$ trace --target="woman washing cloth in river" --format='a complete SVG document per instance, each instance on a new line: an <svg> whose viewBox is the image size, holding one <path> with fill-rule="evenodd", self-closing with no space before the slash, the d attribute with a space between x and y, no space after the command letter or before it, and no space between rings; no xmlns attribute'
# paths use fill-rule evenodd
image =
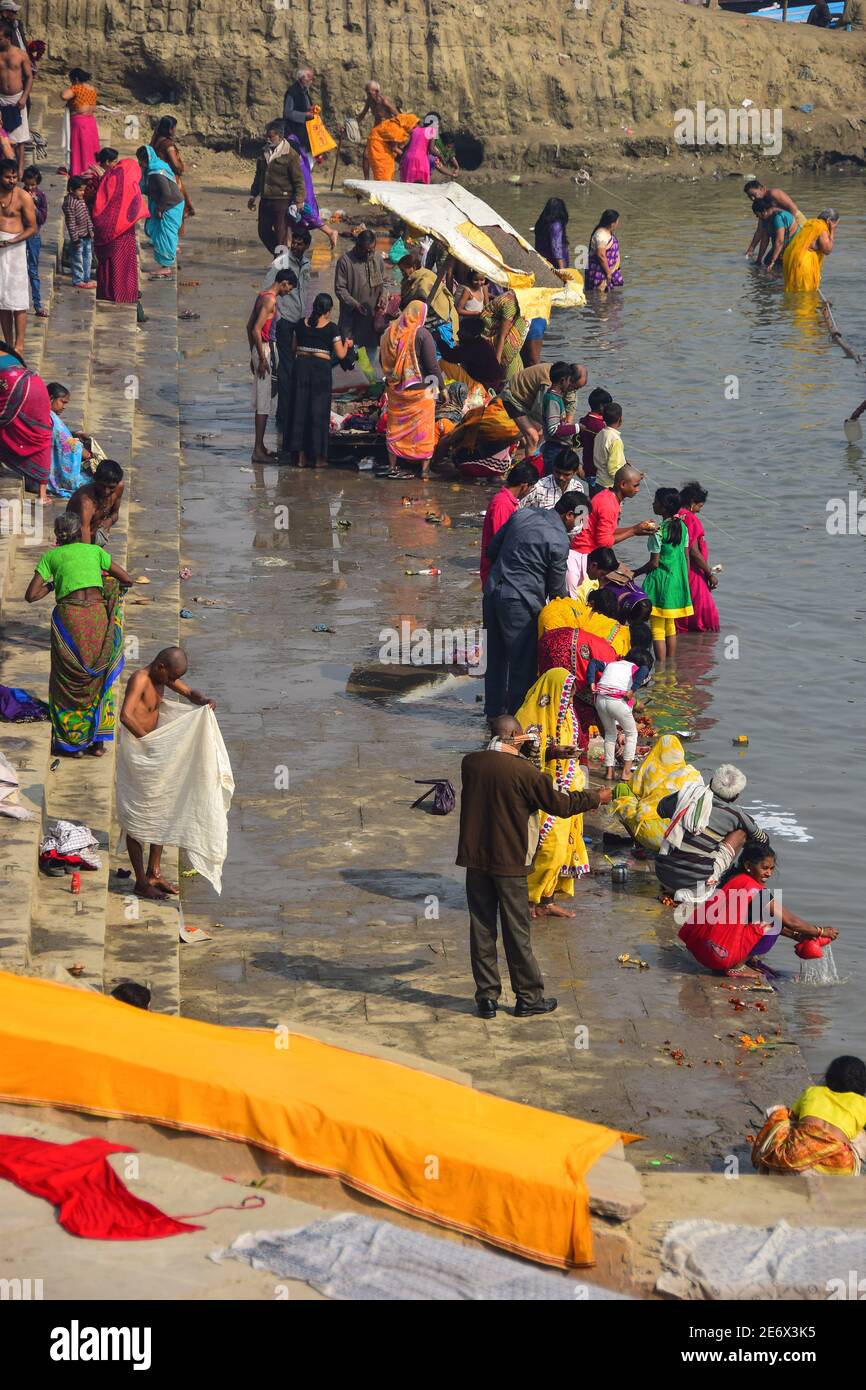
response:
<svg viewBox="0 0 866 1390"><path fill-rule="evenodd" d="M749 978L763 978L764 971L750 963L766 954L782 935L798 942L813 939L835 940L839 931L808 923L789 910L764 887L776 869L776 854L768 845L750 845L743 850L739 864L710 897L698 904L679 932L680 938L697 961L712 971Z"/></svg>

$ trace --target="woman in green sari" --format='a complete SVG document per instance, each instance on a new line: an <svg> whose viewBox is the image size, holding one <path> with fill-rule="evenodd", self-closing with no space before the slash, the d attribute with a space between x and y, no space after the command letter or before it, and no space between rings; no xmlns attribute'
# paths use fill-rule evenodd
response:
<svg viewBox="0 0 866 1390"><path fill-rule="evenodd" d="M54 589L56 603L51 621L51 663L49 689L49 712L52 725L52 752L79 757L86 751L100 757L115 734L117 681L123 666L123 594L132 581L127 573L99 546L81 542L81 524L79 516L66 512L55 520L56 545L42 556L25 593L26 602L38 601Z"/></svg>

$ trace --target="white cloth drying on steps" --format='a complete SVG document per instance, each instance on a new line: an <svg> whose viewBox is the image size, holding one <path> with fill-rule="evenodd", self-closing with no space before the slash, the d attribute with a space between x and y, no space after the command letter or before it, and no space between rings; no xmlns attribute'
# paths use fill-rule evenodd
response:
<svg viewBox="0 0 866 1390"><path fill-rule="evenodd" d="M222 866L227 853L227 817L235 785L228 756L214 712L207 706L196 707L163 701L156 729L139 739L121 725L117 750L116 793L117 818L122 830L117 852L124 850L127 834L147 846L151 844L171 845L184 849L192 866L220 893Z"/></svg>

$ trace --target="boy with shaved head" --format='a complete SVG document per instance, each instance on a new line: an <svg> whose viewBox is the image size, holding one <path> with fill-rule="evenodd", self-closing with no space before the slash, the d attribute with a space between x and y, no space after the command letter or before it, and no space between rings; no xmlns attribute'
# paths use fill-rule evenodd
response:
<svg viewBox="0 0 866 1390"><path fill-rule="evenodd" d="M127 685L120 715L121 724L137 739L149 734L156 728L166 687L183 696L195 705L215 707L215 701L189 686L182 679L187 670L187 655L181 647L173 646L161 650L151 663L133 674ZM162 845L150 844L146 869L144 863L144 849L140 842L127 835L127 849L135 877L134 891L138 896L163 900L167 894L178 894L178 888L161 877Z"/></svg>

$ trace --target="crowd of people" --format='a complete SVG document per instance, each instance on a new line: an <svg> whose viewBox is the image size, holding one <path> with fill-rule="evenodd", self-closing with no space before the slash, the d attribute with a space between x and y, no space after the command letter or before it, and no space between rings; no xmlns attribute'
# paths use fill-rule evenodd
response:
<svg viewBox="0 0 866 1390"><path fill-rule="evenodd" d="M446 256L436 242L396 222L382 250L376 231L362 226L334 267L334 294L311 294L311 240L317 231L336 247L337 232L322 219L313 183L318 112L312 96L313 71L304 67L286 94L282 117L269 124L248 197L271 261L247 320L255 425L253 460L323 469L345 417L334 416L333 369L358 365L371 387L350 418L384 443L382 477L400 479L437 470L495 485L484 517L479 561L486 654L484 707L490 742L463 760L458 863L465 868L476 1005L481 1018L495 1018L501 991L496 942L501 930L518 1018L554 1011L530 942L532 921L575 915L567 903L590 866L582 818L603 805L640 852L654 856L662 898L673 908L683 944L700 966L729 975L768 975L765 953L781 937L827 944L837 932L802 920L765 889L776 861L766 833L736 805L746 780L739 768L723 764L706 782L673 734L658 734L643 700L656 668L676 662L679 641L696 632L718 632L717 582L701 517L709 492L698 480L656 488L642 518L637 507L645 475L628 460L626 410L582 363L545 359L546 319L523 312L520 292ZM21 280L40 313L39 235L49 213L38 166L24 167L20 151L0 161L0 305L6 342L0 345L0 459L44 499L48 491L67 503L25 593L28 603L53 595L49 702L53 751L62 756L103 755L119 720L136 739L153 730L166 687L203 706L214 702L185 684L186 655L170 647L131 679L120 716L116 696L123 663L123 596L132 579L111 556L111 536L124 496L123 468L63 422L71 391L28 370L23 357L27 307L9 288ZM89 73L74 68L63 96L69 119L69 178L63 206L72 285L114 302L135 303L140 294L136 226L142 221L161 275L173 274L185 221L193 214L174 117L162 117L133 160L100 143ZM806 220L786 193L750 179L745 188L758 221L749 251L770 269L783 265L786 290L816 289L839 222L833 209ZM420 119L400 112L372 81L355 121L374 120L363 155L369 176L422 182L457 171L434 112ZM589 237L585 284L589 296L619 294L624 284L617 209L603 209ZM535 249L558 271L569 269L568 209L552 197L535 220ZM799 1105L761 1139L761 1161L771 1167L798 1125L840 1113L832 1098ZM129 840L137 894L160 898L177 891L161 874L161 846ZM276 410L280 450L268 449L265 431ZM634 541L646 546L626 563L620 549ZM0 67L13 40L0 28ZM25 60L18 59L23 95L28 92ZM593 761L601 776L590 788Z"/></svg>
<svg viewBox="0 0 866 1390"><path fill-rule="evenodd" d="M184 224L195 212L183 179L185 165L176 134L177 118L165 115L157 122L149 144L139 147L135 158L120 158L117 149L102 147L96 115L99 97L89 72L73 66L62 94L64 123L62 172L69 177L63 202L64 242L62 260L76 289L96 290L96 298L117 303L136 303L141 298L135 228L142 221L162 275L172 275ZM27 149L46 152L40 138L30 127L31 95L45 43L27 40L19 6L12 0L5 0L0 9L0 324L5 342L20 356L24 352L28 311L45 317L40 272L41 238L49 212L40 166L24 164Z"/></svg>

